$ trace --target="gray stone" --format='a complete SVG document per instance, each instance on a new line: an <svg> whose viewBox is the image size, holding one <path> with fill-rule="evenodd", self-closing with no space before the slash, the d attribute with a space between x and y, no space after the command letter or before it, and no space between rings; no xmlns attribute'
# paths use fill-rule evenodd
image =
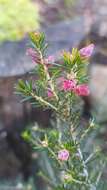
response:
<svg viewBox="0 0 107 190"><path fill-rule="evenodd" d="M47 40L50 45L48 54L55 54L63 49L68 50L72 47L77 45L83 37L85 33L85 30L83 30L84 26L84 21L83 23L84 17L79 17L72 20L71 20L59 23L42 29L40 30L45 32L47 39ZM31 60L26 54L26 50L29 46L29 41L27 39L17 42L6 42L0 45L0 77L3 77L16 76L24 74L33 69L35 65L33 64Z"/></svg>
<svg viewBox="0 0 107 190"><path fill-rule="evenodd" d="M61 51L63 49L68 50L72 47L76 47L79 43L86 33L87 30L86 29L84 23L85 23L85 19L82 15L81 17L77 17L72 20L63 21L61 22L48 27L42 31L46 32L45 33L49 43L50 44L52 45L49 50L49 53L55 54L58 52L56 51Z"/></svg>
<svg viewBox="0 0 107 190"><path fill-rule="evenodd" d="M0 77L4 77L20 75L26 73L26 72L32 70L30 69L34 68L34 65L26 54L27 45L28 41L27 40L23 40L19 42L6 42L0 45Z"/></svg>
<svg viewBox="0 0 107 190"><path fill-rule="evenodd" d="M91 103L92 107L92 112L95 114L97 121L101 123L102 122L107 122L107 65L102 65L94 64L91 66L90 73L90 80L89 84L91 93L90 98Z"/></svg>

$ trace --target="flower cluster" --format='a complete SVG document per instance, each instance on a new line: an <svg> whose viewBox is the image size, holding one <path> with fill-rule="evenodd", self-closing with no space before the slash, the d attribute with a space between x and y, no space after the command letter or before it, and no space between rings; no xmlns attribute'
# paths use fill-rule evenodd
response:
<svg viewBox="0 0 107 190"><path fill-rule="evenodd" d="M89 58L92 54L95 46L93 45L95 44L91 44L79 50L81 56L87 58ZM37 53L33 48L29 48L27 51L27 55L30 55L33 61L36 62L37 54ZM49 56L45 59L45 63L49 64L50 63L54 62L55 61L55 57L52 55ZM72 54L70 54L71 59L72 58Z"/></svg>
<svg viewBox="0 0 107 190"><path fill-rule="evenodd" d="M73 91L76 95L83 96L88 96L90 92L89 89L89 88L87 84L84 84L76 85L76 81L74 80L64 80L63 85L63 90L66 91Z"/></svg>
<svg viewBox="0 0 107 190"><path fill-rule="evenodd" d="M89 89L88 85L84 84L81 84L77 85L77 81L74 79L68 80L70 79L64 79L63 77L62 83L62 87L61 85L60 89L63 89L65 92L70 91L74 92L76 95L83 96L88 96L90 92ZM84 57L88 58L92 55L94 48L94 44L91 44L79 50L81 56ZM33 62L38 63L40 63L39 55L38 54L33 48L29 48L27 51L27 55L30 55L33 61ZM44 58L44 65L45 63L48 67L52 62L53 64L55 61L55 57L52 55L48 56L45 60ZM47 95L50 99L51 96L52 98L54 94L53 93L51 89L48 89L47 94Z"/></svg>
<svg viewBox="0 0 107 190"><path fill-rule="evenodd" d="M76 95L81 96L87 96L91 93L90 92L89 88L87 84L82 84L76 85L76 81L74 80L66 80L68 79L64 80L64 78L61 86L60 84L60 88L58 89L63 90L66 92L70 92L70 91L75 93ZM51 98L54 96L54 95L51 89L48 89L47 94L48 97Z"/></svg>

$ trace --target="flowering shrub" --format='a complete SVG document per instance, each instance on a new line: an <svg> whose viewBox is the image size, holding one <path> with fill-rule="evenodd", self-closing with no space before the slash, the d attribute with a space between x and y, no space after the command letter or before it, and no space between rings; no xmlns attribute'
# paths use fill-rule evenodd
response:
<svg viewBox="0 0 107 190"><path fill-rule="evenodd" d="M89 162L99 151L95 149L95 154L89 152L85 155L82 144L84 140L89 131L94 126L92 121L90 121L89 127L86 129L81 128L80 121L81 109L80 104L80 100L81 96L88 96L90 92L87 83L88 78L86 74L87 64L90 57L94 49L94 45L92 44L80 50L72 48L72 52L68 52L64 51L59 57L60 61L58 63L53 56L46 57L47 44L45 42L45 35L42 33L30 33L30 38L33 46L27 51L35 65L35 68L33 72L37 77L34 81L25 81L19 80L18 84L16 88L18 93L23 97L23 101L30 101L32 105L39 107L43 107L43 109L49 109L53 110L54 121L53 122L55 127L48 130L41 130L37 127L30 129L30 132L23 134L24 138L28 140L32 145L34 149L40 153L45 151L49 168L44 171L42 167L40 174L47 183L51 190L75 190L79 189L84 190L95 190L98 186L101 175L100 163L97 168L89 167ZM102 162L101 167L102 169Z"/></svg>

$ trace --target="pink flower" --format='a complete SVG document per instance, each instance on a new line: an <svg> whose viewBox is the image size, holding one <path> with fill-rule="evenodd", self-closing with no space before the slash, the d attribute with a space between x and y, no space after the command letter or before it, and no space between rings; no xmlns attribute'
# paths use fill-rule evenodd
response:
<svg viewBox="0 0 107 190"><path fill-rule="evenodd" d="M77 85L74 90L75 93L80 96L88 96L90 93L89 87L85 84L79 84L81 85Z"/></svg>
<svg viewBox="0 0 107 190"><path fill-rule="evenodd" d="M53 65L51 64L55 62L55 60L54 56L49 56L48 58L44 59L45 66L46 64L49 68L50 67Z"/></svg>
<svg viewBox="0 0 107 190"><path fill-rule="evenodd" d="M47 59L48 59L48 62L54 62L55 60L54 56L50 55Z"/></svg>
<svg viewBox="0 0 107 190"><path fill-rule="evenodd" d="M93 45L95 44L91 44L87 46L81 49L80 49L79 53L80 51L80 55L87 58L91 56L93 52L95 46Z"/></svg>
<svg viewBox="0 0 107 190"><path fill-rule="evenodd" d="M29 48L29 50L28 48L26 54L30 56L31 56L33 62L38 63L40 63L40 59L38 54L33 48Z"/></svg>
<svg viewBox="0 0 107 190"><path fill-rule="evenodd" d="M49 90L48 88L47 95L49 98L53 97L53 93L50 88Z"/></svg>
<svg viewBox="0 0 107 190"><path fill-rule="evenodd" d="M51 56L47 56L49 57L45 59L46 64L53 63L55 60L54 56L50 55Z"/></svg>
<svg viewBox="0 0 107 190"><path fill-rule="evenodd" d="M67 161L69 158L69 151L65 149L61 150L58 152L58 159L62 161Z"/></svg>
<svg viewBox="0 0 107 190"><path fill-rule="evenodd" d="M74 89L76 85L76 81L74 80L69 80L67 79L63 81L63 90L68 91L70 91Z"/></svg>

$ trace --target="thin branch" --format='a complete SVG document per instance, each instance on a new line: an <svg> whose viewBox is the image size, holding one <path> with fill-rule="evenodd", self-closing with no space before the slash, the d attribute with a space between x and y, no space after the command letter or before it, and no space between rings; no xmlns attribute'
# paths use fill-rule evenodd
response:
<svg viewBox="0 0 107 190"><path fill-rule="evenodd" d="M98 149L97 151L96 151L89 155L89 157L85 160L85 164L88 164L96 154L100 152Z"/></svg>
<svg viewBox="0 0 107 190"><path fill-rule="evenodd" d="M48 69L46 65L45 63L44 65L43 57L41 51L39 51L41 62L41 63L43 66L45 74L46 74L47 80L49 84L54 96L55 96L57 101L59 100L59 99L55 91L55 88L51 78L49 74Z"/></svg>
<svg viewBox="0 0 107 190"><path fill-rule="evenodd" d="M97 178L96 181L96 186L98 186L100 180L103 172L103 170L105 166L105 164L103 164L102 169L99 173Z"/></svg>
<svg viewBox="0 0 107 190"><path fill-rule="evenodd" d="M32 97L41 103L47 106L48 106L57 112L58 110L55 106L43 99L42 97L38 96L32 92L30 93Z"/></svg>
<svg viewBox="0 0 107 190"><path fill-rule="evenodd" d="M84 174L88 180L88 174L87 167L83 158L83 155L81 150L79 146L77 149L78 153L83 165L84 169L83 170ZM76 141L76 137L74 136L72 132L71 131L71 135L74 142ZM72 126L73 126L73 125L72 124Z"/></svg>

